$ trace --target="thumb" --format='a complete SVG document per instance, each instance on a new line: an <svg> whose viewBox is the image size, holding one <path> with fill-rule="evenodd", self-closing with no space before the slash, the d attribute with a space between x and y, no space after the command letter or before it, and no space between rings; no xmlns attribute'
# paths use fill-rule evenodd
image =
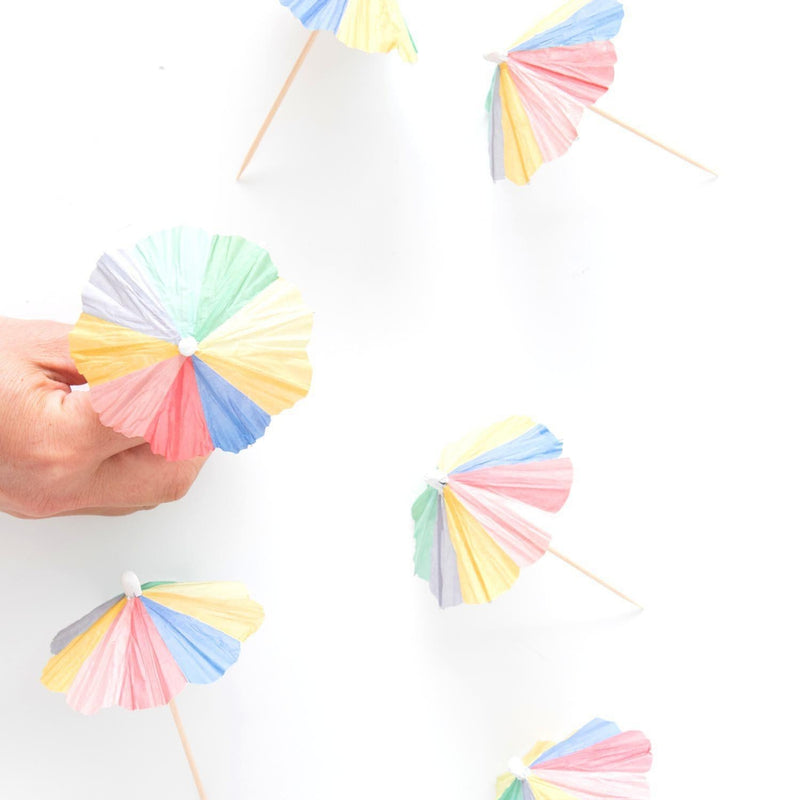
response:
<svg viewBox="0 0 800 800"><path fill-rule="evenodd" d="M61 397L59 411L63 416L65 430L69 430L75 438L97 454L97 461L102 461L118 453L138 446L144 443L144 439L127 437L102 424L97 413L92 405L89 391L71 391Z"/></svg>
<svg viewBox="0 0 800 800"><path fill-rule="evenodd" d="M67 324L49 321L40 321L33 323L35 327L33 331L36 343L35 349L31 354L31 360L46 373L48 377L57 382L71 386L85 384L86 380L79 371L72 358L70 352L68 336L73 327Z"/></svg>

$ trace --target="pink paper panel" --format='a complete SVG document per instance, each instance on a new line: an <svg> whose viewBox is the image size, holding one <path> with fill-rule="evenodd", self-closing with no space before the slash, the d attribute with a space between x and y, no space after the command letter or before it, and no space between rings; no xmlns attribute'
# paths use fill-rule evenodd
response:
<svg viewBox="0 0 800 800"><path fill-rule="evenodd" d="M467 510L471 512L494 540L514 561L520 567L530 565L542 557L549 547L550 536L509 508L508 503L493 494L458 481L452 481L451 485L454 492Z"/></svg>
<svg viewBox="0 0 800 800"><path fill-rule="evenodd" d="M143 435L150 443L153 452L164 456L170 461L186 459L209 454L214 448L208 430L191 358L185 358L177 375L163 401Z"/></svg>
<svg viewBox="0 0 800 800"><path fill-rule="evenodd" d="M129 598L124 608L91 656L85 662L67 694L67 703L81 713L91 714L103 708L118 705L130 710L142 709L167 704L186 684L186 680L168 650L138 598Z"/></svg>
<svg viewBox="0 0 800 800"><path fill-rule="evenodd" d="M90 399L93 407L98 413L103 424L128 437L143 437L162 405L185 360L182 356L175 356L152 366L132 372L119 378L93 386L90 390Z"/></svg>
<svg viewBox="0 0 800 800"><path fill-rule="evenodd" d="M505 497L509 497L548 512L556 512L563 506L569 494L573 478L572 461L566 457L552 460L486 468L464 473L451 474L449 478L450 484L454 490L459 484L485 490Z"/></svg>

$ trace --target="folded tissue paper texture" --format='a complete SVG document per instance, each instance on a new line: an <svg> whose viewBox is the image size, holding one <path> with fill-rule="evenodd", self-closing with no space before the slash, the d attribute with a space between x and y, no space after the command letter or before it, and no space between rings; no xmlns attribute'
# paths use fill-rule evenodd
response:
<svg viewBox="0 0 800 800"><path fill-rule="evenodd" d="M129 710L139 710L168 704L188 683L207 684L219 679L238 659L242 642L259 628L264 618L263 608L250 598L246 586L237 582L183 583L158 581L141 584L133 573L124 573L123 579L124 592L108 600L57 634L51 645L52 657L43 670L41 681L47 689L66 694L67 703L82 714L92 714L106 707L119 706Z"/></svg>
<svg viewBox="0 0 800 800"><path fill-rule="evenodd" d="M174 228L148 237L131 247L102 255L83 294L83 312L69 337L72 356L90 386L90 399L103 424L127 436L144 438L155 452L172 461L207 455L215 448L237 453L262 436L272 417L308 394L312 371L307 352L313 317L296 287L280 277L266 250L240 237L213 235L192 228Z"/></svg>

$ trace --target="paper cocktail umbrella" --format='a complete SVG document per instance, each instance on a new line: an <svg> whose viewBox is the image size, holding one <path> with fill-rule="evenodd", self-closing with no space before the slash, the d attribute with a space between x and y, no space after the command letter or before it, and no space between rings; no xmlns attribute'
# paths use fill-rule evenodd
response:
<svg viewBox="0 0 800 800"><path fill-rule="evenodd" d="M244 584L234 582L191 583L155 582L141 584L131 571L122 575L124 593L112 598L57 634L50 645L53 656L43 670L41 681L51 691L66 693L67 704L83 714L91 714L113 705L135 711L169 704L201 797L205 797L174 699L188 683L207 684L219 679L238 659L241 643L260 627L264 614L262 607L250 598Z"/></svg>
<svg viewBox="0 0 800 800"><path fill-rule="evenodd" d="M497 800L648 800L649 791L646 774L650 769L652 761L650 741L639 731L623 732L614 723L596 719L585 726L561 743L540 742L522 759L516 757L510 760L507 772L497 779Z"/></svg>
<svg viewBox="0 0 800 800"><path fill-rule="evenodd" d="M462 603L475 604L489 602L511 587L518 577L521 567L531 565L548 551L626 600L638 606L634 601L554 549L550 544L550 535L529 520L528 508L555 513L564 505L571 488L573 475L572 462L562 456L562 443L544 426L526 417L512 417L466 437L443 450L437 471L424 479L428 486L414 503L412 511L415 527L415 574L426 580L442 609Z"/></svg>
<svg viewBox="0 0 800 800"><path fill-rule="evenodd" d="M413 39L395 0L280 0L311 33L248 151L237 175L238 181L251 160L320 31L331 31L344 45L370 53L386 53L396 49L403 60L412 64L417 58L417 51Z"/></svg>
<svg viewBox="0 0 800 800"><path fill-rule="evenodd" d="M589 109L713 175L713 171L594 106L595 102L607 91L613 80L616 55L611 39L619 30L624 13L622 5L616 0L571 0L528 32L507 52L487 54L485 58L498 64L487 102L490 113L490 159L492 176L495 181L506 178L519 185L527 184L540 165L564 154L578 135L577 127L584 109Z"/></svg>
<svg viewBox="0 0 800 800"><path fill-rule="evenodd" d="M266 250L239 237L213 236L196 229L176 228L153 235L128 249L102 255L83 295L84 311L70 335L71 355L91 388L90 399L102 423L127 436L145 438L154 452L174 460L206 455L216 447L236 453L262 436L272 416L291 406L309 390L311 369L306 350L313 320L297 289L279 276Z"/></svg>

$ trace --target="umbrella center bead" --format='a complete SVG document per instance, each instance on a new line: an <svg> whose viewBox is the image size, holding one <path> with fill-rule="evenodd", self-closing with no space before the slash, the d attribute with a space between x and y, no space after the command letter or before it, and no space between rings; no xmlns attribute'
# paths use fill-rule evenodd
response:
<svg viewBox="0 0 800 800"><path fill-rule="evenodd" d="M184 336L179 340L178 349L180 354L185 357L192 357L198 348L198 341L192 336Z"/></svg>
<svg viewBox="0 0 800 800"><path fill-rule="evenodd" d="M498 52L494 51L496 52L491 52L484 55L484 59L490 62L498 64L505 63L508 59L508 52Z"/></svg>
<svg viewBox="0 0 800 800"><path fill-rule="evenodd" d="M424 480L427 485L441 493L448 482L447 474L437 469L425 476Z"/></svg>
<svg viewBox="0 0 800 800"><path fill-rule="evenodd" d="M141 584L136 574L131 571L125 571L121 577L121 581L125 595L129 598L139 597L142 595Z"/></svg>
<svg viewBox="0 0 800 800"><path fill-rule="evenodd" d="M531 771L524 763L520 757L512 757L508 763L508 769L510 773L520 780L527 780Z"/></svg>

